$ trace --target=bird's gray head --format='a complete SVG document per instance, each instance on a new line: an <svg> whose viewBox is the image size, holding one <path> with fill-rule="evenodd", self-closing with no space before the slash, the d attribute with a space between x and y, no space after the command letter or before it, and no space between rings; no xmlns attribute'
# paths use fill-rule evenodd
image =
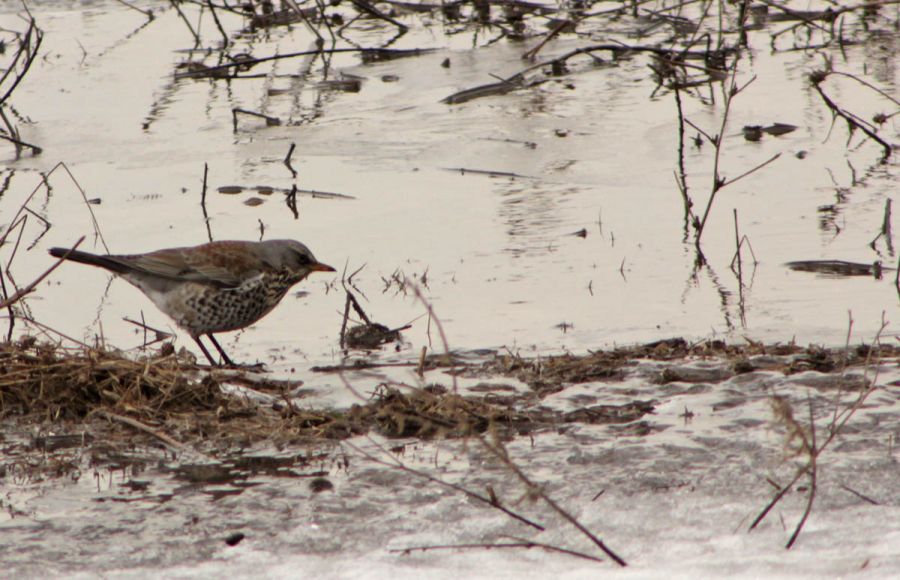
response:
<svg viewBox="0 0 900 580"><path fill-rule="evenodd" d="M307 274L316 271L333 272L335 268L318 262L307 246L295 240L283 239L285 240L268 240L260 244L264 260L276 269Z"/></svg>

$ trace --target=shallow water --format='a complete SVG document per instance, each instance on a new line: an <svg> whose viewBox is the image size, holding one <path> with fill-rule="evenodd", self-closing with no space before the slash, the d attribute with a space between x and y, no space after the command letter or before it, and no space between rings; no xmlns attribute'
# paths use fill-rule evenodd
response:
<svg viewBox="0 0 900 580"><path fill-rule="evenodd" d="M877 236L896 181L896 158L881 164L881 149L836 123L806 78L830 56L836 70L858 74L893 96L897 91L896 36L872 32L865 43L821 51L770 51L771 28L750 33L750 50L739 66L739 85L756 78L732 104L720 171L731 179L780 152L780 159L720 191L702 242L709 266L696 272L693 242L684 240L683 206L673 173L678 170L678 116L672 92L655 93L646 55L637 54L592 68L583 60L569 74L527 89L450 106L440 101L452 93L514 74L529 64L520 57L536 41L487 43L485 32L450 35L423 16L391 48L437 48L430 54L372 64L346 54L333 58L330 75L362 77L359 93L324 90L319 62L304 79L308 61L295 58L253 68L265 78L227 81L172 78L193 39L167 3L140 3L159 10L153 22L115 2L47 2L31 8L46 34L43 53L13 97L23 139L43 146L43 155L16 158L11 147L0 142L0 221L5 225L47 172L62 161L84 189L110 252L127 253L227 239L297 237L323 261L352 273L368 315L391 328L412 322L401 347L374 354L385 362L415 360L422 346L444 349L422 303L390 279L415 280L442 323L451 349L507 349L527 355L594 349L672 337L838 344L872 340L885 317L893 319L898 297L891 271L883 279L823 277L784 268L788 260L833 259L892 265L897 256ZM296 468L293 475L253 472L241 484L185 481L182 466L207 461L141 449L139 468L74 451L79 480L19 481L7 470L3 496L4 563L23 574L198 577L221 573L358 577L498 574L588 577L597 569L540 550L394 555L389 549L527 535L518 525L454 493L371 463L350 450L327 447L327 459ZM769 426L771 390L805 401L806 384L767 373L683 392L648 381L655 370L638 368L624 383L592 383L568 388L541 403L567 411L591 400L610 403L650 397L660 402L644 437L590 424L510 443L512 456L635 565L621 576L714 574L804 576L870 574L889 578L900 568L896 512L896 389L887 385L828 467L819 504L797 551L781 549L803 507L800 493L757 534L743 531L772 494L764 477L786 478L782 433ZM343 360L338 340L345 301L338 276L314 275L258 325L219 339L236 360L265 362L277 375L306 380L310 406L348 406L357 400L336 376L307 371ZM135 351L145 339L124 317L177 332L139 291L101 271L66 263L27 300L31 317L77 339ZM83 249L104 251L76 185L58 168L28 206L52 224L45 236L32 218L9 270L21 287L53 263L45 250L87 236ZM509 504L529 505L520 486L472 444L409 442L404 460L482 490L489 482ZM612 22L607 29L560 37L542 49L543 59L610 38L645 46L667 40L663 32L636 40L628 22ZM237 49L259 56L310 49L313 38L299 26L237 39ZM835 100L864 119L897 108L845 78L833 77L824 85ZM687 144L685 159L691 193L701 208L711 187L713 148ZM353 199L299 196L296 220L279 193L219 194L221 186L290 188L345 194ZM718 131L723 111L719 88L714 106L683 93L684 116L711 134ZM729 267L734 253L734 211L759 263L744 252L744 290ZM410 367L346 375L364 394L386 377L414 383ZM795 132L750 143L741 136L742 125L797 124ZM368 23L350 34L362 45L384 44L393 34L389 27ZM233 132L231 110L238 106L285 120L276 128L243 116ZM21 29L18 3L0 2L0 29ZM302 476L324 471L336 490L315 494ZM541 541L567 543L575 536L559 522ZM208 229L200 205L204 163L208 165ZM839 482L879 498L873 507L838 486ZM296 180L281 162L294 142ZM232 549L222 539L237 530L249 537ZM891 117L880 134L895 142L897 122ZM207 17L203 45L220 41ZM240 18L221 15L228 31L240 29ZM195 348L187 336L178 333L178 346ZM5 245L0 252L5 267L13 249ZM882 336L892 341L898 331L890 324ZM269 458L275 449L249 449ZM458 168L518 175L488 175Z"/></svg>
<svg viewBox="0 0 900 580"><path fill-rule="evenodd" d="M437 37L420 23L393 48L438 48L433 54L369 65L343 54L332 62L332 76L355 75L364 79L358 94L319 90L315 83L276 76L297 73L304 60L279 60L265 79L230 81L172 79L174 65L185 60L189 34L172 9L142 28L143 16L116 3L40 7L47 58L38 61L14 101L33 124L20 124L23 138L43 146L44 155L16 160L7 146L4 179L13 174L1 204L7 217L40 182L39 174L63 161L90 197L103 235L112 252L129 253L208 240L199 202L204 163L209 164L209 225L214 239L259 239L261 223L266 238L295 237L307 242L321 260L351 270L366 265L355 279L372 317L392 328L416 320L405 336L412 353L428 341L423 305L383 283L397 271L414 280L427 272L425 294L444 323L452 348L500 347L555 352L633 343L671 335L844 344L850 311L856 340L871 340L884 312L890 320L898 295L887 279L827 279L785 269L783 262L802 259L893 260L881 241L878 254L866 246L880 229L885 199L890 199L896 163L878 164L879 147L854 139L850 151L839 123L828 137L831 116L805 78L822 60L799 52L769 53L766 32L753 33L751 54L740 63L740 81L757 78L733 104L721 163L725 177L734 177L779 152L781 159L720 192L702 243L710 265L695 275L693 244L683 242L682 202L672 175L677 166L677 112L672 94L654 95L645 57L639 54L593 70L585 67L531 89L452 106L439 101L450 94L523 69L523 43L501 42L471 50L472 35ZM101 273L66 264L30 303L35 318L81 339L101 333L111 345L130 349L141 342L123 315L168 330L172 325L134 289ZM276 351L297 365L334 360L344 298L330 279L319 274L302 285L309 295L288 299L273 315L227 342L235 358L272 362ZM70 244L87 233L86 249L104 250L91 235L90 218L71 179L59 170L52 175L52 197L39 193L32 205L53 224L34 249L17 255L11 268L21 283L50 265L45 247ZM216 195L217 187L232 185L289 188L294 182L301 188L353 195L354 200L299 198L300 218L294 219L279 194ZM256 56L308 49L308 35L280 28L267 39L238 40ZM711 146L686 151L689 186L701 206L710 187ZM842 105L864 117L888 106L837 78L828 87ZM729 268L734 251L734 210L759 262L754 268L745 249L744 293ZM714 134L723 109L684 95L685 116ZM796 132L751 143L740 137L741 125L777 122L799 125ZM866 45L850 47L834 67L852 73L874 64ZM266 128L261 121L241 117L237 133L232 132L232 107L262 111L295 124ZM885 60L873 80L890 93L896 73ZM545 58L568 51L577 44L564 38L543 49ZM459 173L452 167L507 172L528 177L515 178ZM281 162L293 142L296 181ZM24 239L31 242L40 230L33 220ZM362 42L387 34L377 26ZM254 196L265 202L253 208L242 203Z"/></svg>

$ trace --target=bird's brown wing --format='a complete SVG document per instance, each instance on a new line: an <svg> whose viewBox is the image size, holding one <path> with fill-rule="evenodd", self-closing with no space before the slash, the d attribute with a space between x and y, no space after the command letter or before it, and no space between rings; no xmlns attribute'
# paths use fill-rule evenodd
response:
<svg viewBox="0 0 900 580"><path fill-rule="evenodd" d="M210 250L199 255L185 252L186 248L177 248L162 250L145 254L128 256L112 256L111 258L142 272L178 281L189 281L213 285L222 288L237 287L248 278L255 276L258 272L236 269L229 252L217 251L222 249L206 246Z"/></svg>

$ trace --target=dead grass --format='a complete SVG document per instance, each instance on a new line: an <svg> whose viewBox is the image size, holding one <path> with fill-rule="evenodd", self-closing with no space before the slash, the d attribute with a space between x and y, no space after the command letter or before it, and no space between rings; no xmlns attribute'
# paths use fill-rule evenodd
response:
<svg viewBox="0 0 900 580"><path fill-rule="evenodd" d="M722 359L729 361L728 369L719 381L730 375L751 372L760 368L754 361L753 357L763 356L780 357L780 360L767 362L762 368L779 371L788 374L810 371L829 373L865 363L870 347L863 345L848 349L829 349L815 345L803 347L792 343L768 345L749 341L744 345L728 344L719 340L704 341L692 344L680 338L673 338L642 345L623 347L608 351L597 351L584 355L567 354L556 356L529 358L512 353L498 356L477 368L467 367L461 372L474 376L484 375L493 376L500 375L513 377L528 385L541 397L560 391L567 385L601 380L614 381L624 375L624 367L640 360L669 361L685 362L689 360ZM692 377L682 377L683 372L676 369L662 370L658 382L663 383L679 380L691 381ZM889 345L880 347L885 356L896 355L900 350Z"/></svg>
<svg viewBox="0 0 900 580"><path fill-rule="evenodd" d="M241 377L197 366L192 358L169 349L134 360L118 352L84 348L67 348L26 338L0 344L0 418L16 417L21 424L102 424L106 440L117 432L132 435L136 426L170 443L183 442L231 446L266 440L285 443L306 440L338 440L374 431L388 437L449 438L469 437L491 431L507 437L570 423L620 423L638 419L654 407L648 402L620 406L600 405L565 414L543 408L522 408L520 397L462 396L436 384L418 389L383 383L369 400L345 410L324 410L301 408L287 395L266 406L221 391L221 382L239 383ZM542 380L562 388L563 383L604 372L580 369L597 362L599 353L586 358L562 357L546 363ZM285 393L294 385L257 378L249 384L258 391Z"/></svg>
<svg viewBox="0 0 900 580"><path fill-rule="evenodd" d="M638 420L653 409L653 401L637 401L624 405L596 405L565 414L535 406L533 397L464 396L437 385L419 389L383 383L369 400L344 411L300 408L287 394L291 386L278 381L257 378L250 383L255 390L284 394L277 403L265 406L222 392L220 384L240 382L240 378L196 365L193 359L169 348L134 360L118 352L84 348L66 348L24 337L16 341L0 343L0 418L16 417L27 423L91 423L102 420L107 426L111 416L126 417L185 442L230 445L263 441L338 440L374 431L388 437L449 438L467 437L492 431L507 437L552 428L568 423L625 423ZM868 348L843 349L803 348L792 345L765 346L753 343L741 347L714 341L691 345L679 338L634 347L594 352L584 356L566 355L531 359L509 354L479 365L462 365L454 370L459 373L512 376L531 386L540 397L562 390L569 384L600 380L614 380L623 373L623 367L638 359L671 360L711 356L730 359L733 373L754 371L753 356L769 354L786 355L778 368L786 374L809 370L832 372L857 364L865 358ZM134 430L121 420L117 430L130 434Z"/></svg>
<svg viewBox="0 0 900 580"><path fill-rule="evenodd" d="M382 384L370 399L345 411L303 409L286 396L267 408L221 391L221 381L237 382L234 376L199 367L192 359L168 349L133 361L118 352L84 348L65 348L27 338L0 344L0 417L16 417L27 423L82 423L108 420L110 416L127 417L182 441L238 443L267 439L289 441L301 439L336 440L375 430L386 437L451 438L471 436L493 430L508 436L590 418L583 422L621 422L623 417L634 417L634 410L604 405L584 410L582 414L569 416L544 409L517 409L517 399L492 396L461 396L439 385L418 389ZM577 366L576 358L556 363L546 373L559 385L572 377L567 368ZM255 390L285 392L285 385L277 381L256 380L251 383ZM652 409L652 405L637 406L638 416ZM127 423L119 427L131 433Z"/></svg>
<svg viewBox="0 0 900 580"><path fill-rule="evenodd" d="M67 349L51 344L38 342L29 336L14 342L0 343L0 417L14 414L54 421L83 419L98 409L153 418L166 413L213 409L227 401L214 382L199 380L197 366L174 353L134 361L114 352L95 349Z"/></svg>

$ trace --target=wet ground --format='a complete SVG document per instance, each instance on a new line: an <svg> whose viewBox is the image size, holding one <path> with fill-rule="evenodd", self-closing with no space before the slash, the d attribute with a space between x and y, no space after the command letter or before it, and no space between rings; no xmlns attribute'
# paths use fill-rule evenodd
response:
<svg viewBox="0 0 900 580"><path fill-rule="evenodd" d="M473 403L551 420L518 423L511 433L500 418L482 437L470 412L466 424L475 430L463 439L448 425L460 415L435 413L424 423L425 406L391 414L416 427L399 436L396 421L374 425L366 434L337 439L306 436L266 398L239 397L258 416L273 416L270 442L248 436L244 444L225 443L211 427L187 449L168 448L139 430L127 435L98 420L81 427L56 425L8 430L3 442L4 565L23 576L202 577L224 573L242 576L410 577L594 577L602 573L624 577L687 576L893 577L898 568L896 421L898 410L896 352L877 359L845 352L799 351L792 353L677 355L660 348L645 350L644 358L600 357L550 359L542 363L499 357L488 364L456 367L457 386ZM751 533L750 524L808 462L802 440L818 448L815 483L803 476ZM549 497L630 566L620 570L542 498ZM802 516L812 486L816 501L803 533L790 552L783 548ZM172 415L158 430L184 438L197 427ZM314 388L295 401L299 411L324 407ZM552 375L567 379L556 393L536 394ZM445 370L426 373L428 384L453 385ZM835 439L825 442L855 404L857 409ZM488 544L538 543L544 547L490 548ZM221 426L233 438L241 422ZM864 390L872 379L885 386Z"/></svg>
<svg viewBox="0 0 900 580"><path fill-rule="evenodd" d="M636 54L599 68L573 62L571 74L524 90L450 106L440 101L452 93L510 75L530 65L520 57L534 42L496 41L471 33L435 37L437 29L420 21L390 48L437 48L430 54L364 65L356 54L335 54L328 77L362 78L359 93L322 89L318 64L309 78L295 79L311 67L302 59L276 61L249 71L263 78L234 80L172 79L193 41L175 11L164 9L154 21L115 3L42 6L45 53L15 95L30 123L18 123L24 140L41 144L44 154L17 159L6 149L4 213L12 212L40 183L40 175L63 161L87 193L110 251L124 253L205 242L209 238L200 205L204 164L209 166L207 207L214 239L259 239L293 236L307 243L321 260L351 270L366 266L356 278L374 318L392 328L417 320L405 335L413 353L429 340L422 306L389 282L394 275L427 283L426 296L444 321L453 348L507 347L552 352L643 342L666 336L707 337L844 344L851 311L857 340L869 339L898 301L890 276L825 278L784 268L787 261L825 259L892 265L894 257L881 239L874 252L868 245L882 228L884 206L894 188L895 163L881 164L879 145L848 136L808 84L807 74L824 66L822 55L793 51L769 52L770 29L750 34L754 50L739 64L739 84L757 78L732 105L721 161L723 175L733 178L781 152L777 161L719 192L702 243L710 267L696 271L692 242L684 243L683 203L672 173L678 170L678 114L673 92L656 91L647 55ZM134 348L143 340L124 316L168 330L172 325L126 283L112 283L105 274L66 266L30 305L36 317L79 339L101 334L119 348ZM322 276L303 285L310 294L287 300L274 315L227 342L236 359L315 364L339 356L336 344L344 297ZM80 194L66 173L56 171L51 197L41 191L32 205L53 225L35 247L12 262L18 280L28 280L49 265L44 249L89 235L86 249L102 250ZM875 38L832 56L839 71L869 75L889 93L897 73L891 64L893 36ZM309 34L280 27L265 35L237 37L233 53L248 51L257 57L310 49ZM897 107L843 77L825 82L835 99L864 119ZM701 208L710 190L713 147L686 145L687 186ZM225 186L292 188L347 194L354 200L300 196L297 220L279 193L217 194ZM682 98L685 117L711 135L717 132L723 108L705 104L709 89ZM743 290L729 267L735 250L733 209L759 263L744 249ZM740 127L778 122L799 126L793 133L746 142ZM543 50L546 59L615 33L590 30L591 39L561 37ZM383 45L394 33L374 24L347 34L366 47ZM259 111L282 119L281 127L241 115L233 132L232 108ZM628 39L637 23L613 22L625 43L647 45L670 36ZM523 178L460 172L457 168L515 173ZM296 180L282 163L293 142ZM44 228L32 219L25 239L30 243ZM212 27L202 46L216 44ZM882 131L891 141L893 117ZM67 308L71 295L78 295L78 308ZM243 21L222 15L233 29Z"/></svg>
<svg viewBox="0 0 900 580"><path fill-rule="evenodd" d="M91 210L110 252L127 253L219 239L298 238L310 246L318 258L354 275L352 288L369 317L393 329L409 324L399 345L344 354L339 341L346 299L339 275L311 277L258 325L221 339L234 359L265 362L273 379L303 381L285 390L304 408L345 410L366 402L381 383L458 385L468 396L509 398L517 411L556 412L549 424L508 438L510 459L631 564L619 575L838 575L895 576L900 568L894 440L898 430L896 360L883 362L875 390L823 458L815 508L793 551L782 549L802 513L806 491L793 490L753 534L748 525L801 462L785 450L786 423L773 419L773 395L785 395L806 423L809 403L820 430L860 392L841 367L786 370L785 359L734 372L734 360L721 353L670 361L636 359L614 375L550 380L557 393L499 367L456 377L443 368L416 375L421 349L444 350L430 306L460 360L476 367L503 355L526 358L592 351L668 338L833 346L870 342L896 311L893 238L883 227L898 164L874 141L836 121L808 77L828 63L896 98L896 8L887 6L864 21L857 11L843 16L844 41L823 48L821 28L780 33L798 21L770 22L751 32L735 78L744 89L729 105L719 175L733 179L780 154L778 159L719 191L701 240L707 265L699 266L679 187L679 113L674 91L658 87L646 52L573 59L561 77L531 70L533 86L457 104L441 102L452 94L509 77L533 64L521 57L547 33L546 18L528 17L526 41L433 13L397 16L411 28L403 36L383 20L361 20L347 29L339 45L434 51L370 64L354 52L334 54L325 73L320 59L305 57L261 63L237 79L175 78L188 60L215 66L219 53L195 50L190 30L167 2L137 3L156 12L153 20L117 2L51 2L29 7L45 35L39 57L11 100L22 140L43 147L39 157L0 142L0 220L6 228L32 191L20 245L0 247L4 269L21 287L52 264L45 250L87 237L82 249L105 251L91 221ZM110 421L60 422L12 422L0 435L3 463L0 561L21 575L205 576L224 573L341 577L542 576L592 577L615 567L537 548L401 553L412 546L506 542L510 536L604 556L524 486L476 440L362 437L336 442L247 439L246 447L188 437L188 451L165 449L152 437L116 423L113 433L134 435L133 450L117 439L104 449ZM65 336L139 356L148 336L124 317L176 334L176 347L194 348L135 288L102 272L68 264L55 271L20 308L14 332ZM670 46L677 23L644 11L640 17L592 18L542 47L539 61L591 44ZM313 38L302 24L241 34L247 20L219 10L233 53L260 57L314 49ZM862 119L887 115L878 135L895 142L897 104L854 79L834 74L820 85L833 100ZM689 191L701 216L713 183L714 147L687 124L682 158ZM408 466L486 494L546 525L542 533L456 491L365 456L389 448ZM724 108L721 84L680 90L683 118L713 136L720 130ZM652 413L614 425L560 419L565 413L652 401ZM883 277L787 268L785 262L838 259L863 267L883 261ZM0 29L25 30L20 3L0 1ZM742 126L791 123L795 131L747 140ZM217 47L222 38L207 11L202 18L200 48ZM735 250L735 211L746 245L740 277L730 268ZM382 366L345 372L314 372L358 360ZM280 119L276 126L246 115L232 116L236 107ZM188 21L201 22L198 5L183 5ZM299 187L295 216L283 193ZM873 376L874 368L859 360L852 373ZM659 379L668 366L697 371ZM894 342L898 330L889 323L880 340ZM687 7L682 16L697 21L700 7ZM22 315L53 328L27 327ZM200 205L207 164L206 212Z"/></svg>

